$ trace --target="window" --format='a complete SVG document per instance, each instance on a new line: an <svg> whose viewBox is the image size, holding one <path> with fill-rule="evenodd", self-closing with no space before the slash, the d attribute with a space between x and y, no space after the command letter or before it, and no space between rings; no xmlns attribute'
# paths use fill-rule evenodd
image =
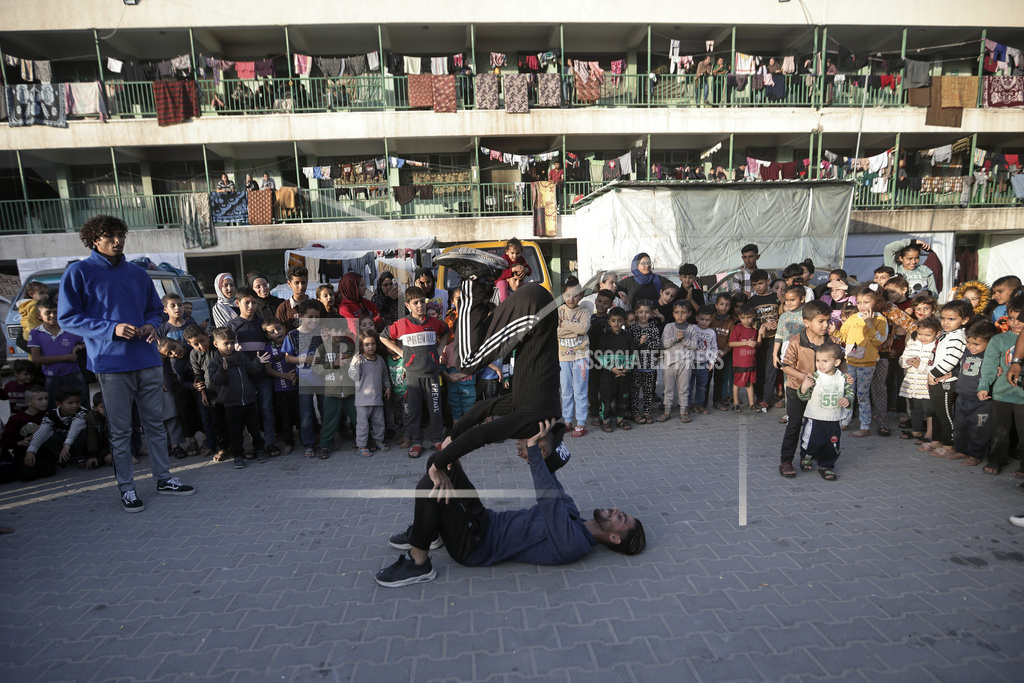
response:
<svg viewBox="0 0 1024 683"><path fill-rule="evenodd" d="M202 296L193 282L188 279L179 279L177 282L181 295L185 300L194 299L202 299Z"/></svg>

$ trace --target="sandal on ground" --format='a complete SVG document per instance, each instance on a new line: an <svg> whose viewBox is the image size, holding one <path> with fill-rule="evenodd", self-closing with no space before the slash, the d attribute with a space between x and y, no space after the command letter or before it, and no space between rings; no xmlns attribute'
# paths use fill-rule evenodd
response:
<svg viewBox="0 0 1024 683"><path fill-rule="evenodd" d="M1001 466L994 465L990 465L983 468L983 472L989 475L996 476L1000 474L1001 470Z"/></svg>
<svg viewBox="0 0 1024 683"><path fill-rule="evenodd" d="M229 457L225 451L217 451L213 456L213 462L220 462L224 461Z"/></svg>
<svg viewBox="0 0 1024 683"><path fill-rule="evenodd" d="M919 445L918 450L922 452L929 452L933 450L938 447L933 447L930 442L926 442Z"/></svg>
<svg viewBox="0 0 1024 683"><path fill-rule="evenodd" d="M366 457L367 458L372 457L372 453L369 449L364 447L359 450L358 455L362 457Z"/></svg>
<svg viewBox="0 0 1024 683"><path fill-rule="evenodd" d="M900 438L905 440L909 440L913 439L916 440L920 439L923 435L914 434L911 430L906 430L901 432Z"/></svg>
<svg viewBox="0 0 1024 683"><path fill-rule="evenodd" d="M912 421L908 418L899 418L899 427L902 429L907 429L911 427Z"/></svg>
<svg viewBox="0 0 1024 683"><path fill-rule="evenodd" d="M801 470L810 471L813 467L813 457L807 457L800 460L800 464Z"/></svg>
<svg viewBox="0 0 1024 683"><path fill-rule="evenodd" d="M785 407L786 406L786 402L785 398L782 399L775 403L775 407L780 409Z"/></svg>
<svg viewBox="0 0 1024 683"><path fill-rule="evenodd" d="M602 426L602 431L606 433L613 433L613 428L611 420L604 422Z"/></svg>
<svg viewBox="0 0 1024 683"><path fill-rule="evenodd" d="M693 412L694 412L701 415L708 415L709 413L708 409L703 406L699 406L695 408L694 407Z"/></svg>
<svg viewBox="0 0 1024 683"><path fill-rule="evenodd" d="M960 465L971 467L981 464L982 460L971 456L967 456Z"/></svg>
<svg viewBox="0 0 1024 683"><path fill-rule="evenodd" d="M600 417L594 417L589 420L592 427L593 426L599 427L603 425L602 421Z"/></svg>
<svg viewBox="0 0 1024 683"><path fill-rule="evenodd" d="M626 420L622 419L617 422L618 429L629 431L632 427Z"/></svg>
<svg viewBox="0 0 1024 683"><path fill-rule="evenodd" d="M1020 469L1020 470L1015 471L1012 476L1019 479L1024 479L1024 469Z"/></svg>
<svg viewBox="0 0 1024 683"><path fill-rule="evenodd" d="M734 404L732 407L732 412L738 413L742 411L739 404Z"/></svg>
<svg viewBox="0 0 1024 683"><path fill-rule="evenodd" d="M943 446L930 450L930 455L933 457L940 457L944 458L952 453Z"/></svg>
<svg viewBox="0 0 1024 683"><path fill-rule="evenodd" d="M663 423L669 420L671 416L670 413L664 413L655 419L656 422Z"/></svg>
<svg viewBox="0 0 1024 683"><path fill-rule="evenodd" d="M891 435L892 431L887 427L881 427L883 428L879 428L878 433L879 436L887 437Z"/></svg>
<svg viewBox="0 0 1024 683"><path fill-rule="evenodd" d="M179 445L175 445L171 450L171 454L174 458L179 459L183 459L187 457L188 453Z"/></svg>
<svg viewBox="0 0 1024 683"><path fill-rule="evenodd" d="M655 420L651 413L647 413L645 416L646 421L648 424L652 424L656 421Z"/></svg>
<svg viewBox="0 0 1024 683"><path fill-rule="evenodd" d="M314 449L310 447L305 449L303 454L305 458L311 459L315 457Z"/></svg>
<svg viewBox="0 0 1024 683"><path fill-rule="evenodd" d="M793 478L796 476L796 472L793 466L793 462L784 462L779 465L779 471L781 475L786 478Z"/></svg>
<svg viewBox="0 0 1024 683"><path fill-rule="evenodd" d="M834 481L838 478L836 473L830 468L821 467L818 471L822 479L829 481Z"/></svg>
<svg viewBox="0 0 1024 683"><path fill-rule="evenodd" d="M318 454L318 459L330 459L330 453L329 449L325 448L321 448Z"/></svg>
<svg viewBox="0 0 1024 683"><path fill-rule="evenodd" d="M643 425L648 423L647 419L642 416L640 416L635 419L635 422L639 425Z"/></svg>
<svg viewBox="0 0 1024 683"><path fill-rule="evenodd" d="M968 457L967 455L959 452L954 451L954 452L949 453L944 457L948 460L959 460L964 459Z"/></svg>
<svg viewBox="0 0 1024 683"><path fill-rule="evenodd" d="M689 414L685 412L681 412L680 415L680 421L683 423L691 423L692 419L689 415Z"/></svg>
<svg viewBox="0 0 1024 683"><path fill-rule="evenodd" d="M205 458L210 456L214 454L213 450L207 447L204 447L199 451L198 455Z"/></svg>
<svg viewBox="0 0 1024 683"><path fill-rule="evenodd" d="M200 451L198 443L194 440L190 441L185 449L187 456L194 456L198 455Z"/></svg>
<svg viewBox="0 0 1024 683"><path fill-rule="evenodd" d="M716 408L721 411L728 411L730 408L729 404L724 402L715 405Z"/></svg>

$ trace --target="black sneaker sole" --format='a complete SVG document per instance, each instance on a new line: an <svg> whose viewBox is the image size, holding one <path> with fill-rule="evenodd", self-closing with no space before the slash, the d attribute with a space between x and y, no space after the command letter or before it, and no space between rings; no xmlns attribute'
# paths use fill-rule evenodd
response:
<svg viewBox="0 0 1024 683"><path fill-rule="evenodd" d="M134 506L136 507L130 507L123 505L122 506L125 512L130 513L138 513L144 511L145 505Z"/></svg>
<svg viewBox="0 0 1024 683"><path fill-rule="evenodd" d="M162 489L157 488L157 492L159 495L182 496L190 496L195 494L196 490L192 488L188 490Z"/></svg>
<svg viewBox="0 0 1024 683"><path fill-rule="evenodd" d="M385 581L375 575L375 580L379 585L387 587L400 587L433 580L436 576L436 570L431 566L431 570L427 573L399 580Z"/></svg>
<svg viewBox="0 0 1024 683"><path fill-rule="evenodd" d="M389 539L388 543L390 547L400 550L404 550L407 551L413 549L410 543L402 543ZM430 550L436 550L442 547L443 543L440 537L437 537L430 545Z"/></svg>

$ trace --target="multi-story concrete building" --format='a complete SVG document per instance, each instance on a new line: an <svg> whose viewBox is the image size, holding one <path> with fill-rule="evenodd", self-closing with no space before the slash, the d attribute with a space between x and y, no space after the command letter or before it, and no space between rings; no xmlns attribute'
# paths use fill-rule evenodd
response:
<svg viewBox="0 0 1024 683"><path fill-rule="evenodd" d="M241 189L246 173L298 190L270 225L216 223L216 246L185 249L190 267L207 287L217 271L280 270L282 251L320 238L433 236L445 243L533 234L532 181L546 178L556 160L568 174L558 189L558 235L544 238L554 271L572 269L577 239L572 202L603 184L605 161L617 159L640 142L647 156L634 156L632 179L673 178L698 168L743 178L750 158L779 163L785 173L813 180L833 173L843 157L869 158L890 152L889 172L859 178L850 233L953 234L963 253L976 254L982 277L994 246L1008 250L1024 229L1024 215L1005 171L1024 149L1024 108L987 96L988 68L1012 77L1024 45L1024 4L1010 0L977 3L736 0L717 4L665 2L555 4L530 0L506 5L391 1L361 6L323 0L295 3L222 0L197 4L150 0L5 1L0 47L7 86L51 80L76 97L63 126L0 127L0 258L9 267L19 258L81 254L74 230L97 211L123 215L133 230L133 251L182 251L181 194L213 192L223 172ZM158 101L188 96L194 86L199 110L193 119L168 126L180 116L167 107L158 121ZM918 107L921 63L937 94L940 75L948 98L930 109ZM973 177L975 160L985 180L964 190L962 176ZM529 113L509 113L521 105L519 95L530 101ZM99 120L97 92L105 102L106 121ZM917 63L914 75L906 72L904 59Z"/></svg>

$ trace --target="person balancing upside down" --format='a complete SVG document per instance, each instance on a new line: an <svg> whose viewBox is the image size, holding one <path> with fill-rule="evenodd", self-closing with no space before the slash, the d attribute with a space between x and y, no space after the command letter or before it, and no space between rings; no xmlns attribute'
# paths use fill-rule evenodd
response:
<svg viewBox="0 0 1024 683"><path fill-rule="evenodd" d="M457 336L461 372L470 373L515 349L519 381L513 384L513 394L475 404L452 429L443 449L429 459L427 471L418 483L412 526L388 540L393 547L407 551L392 565L379 571L374 579L383 586L396 587L432 580L436 575L427 553L444 543L451 558L466 566L489 566L506 560L546 565L568 564L586 556L597 542L623 554L638 554L647 544L641 521L614 508L595 509L593 519L583 520L575 503L553 473L571 457L562 440L566 425L555 420L559 415L556 305L550 293L535 283L524 284L491 312L487 310L494 278L504 266L503 260L480 250L461 248L434 259L464 277ZM484 507L458 459L475 448L509 438L517 439L517 454L529 462L538 503L528 509L495 511ZM486 416L498 416L491 422L483 422Z"/></svg>

